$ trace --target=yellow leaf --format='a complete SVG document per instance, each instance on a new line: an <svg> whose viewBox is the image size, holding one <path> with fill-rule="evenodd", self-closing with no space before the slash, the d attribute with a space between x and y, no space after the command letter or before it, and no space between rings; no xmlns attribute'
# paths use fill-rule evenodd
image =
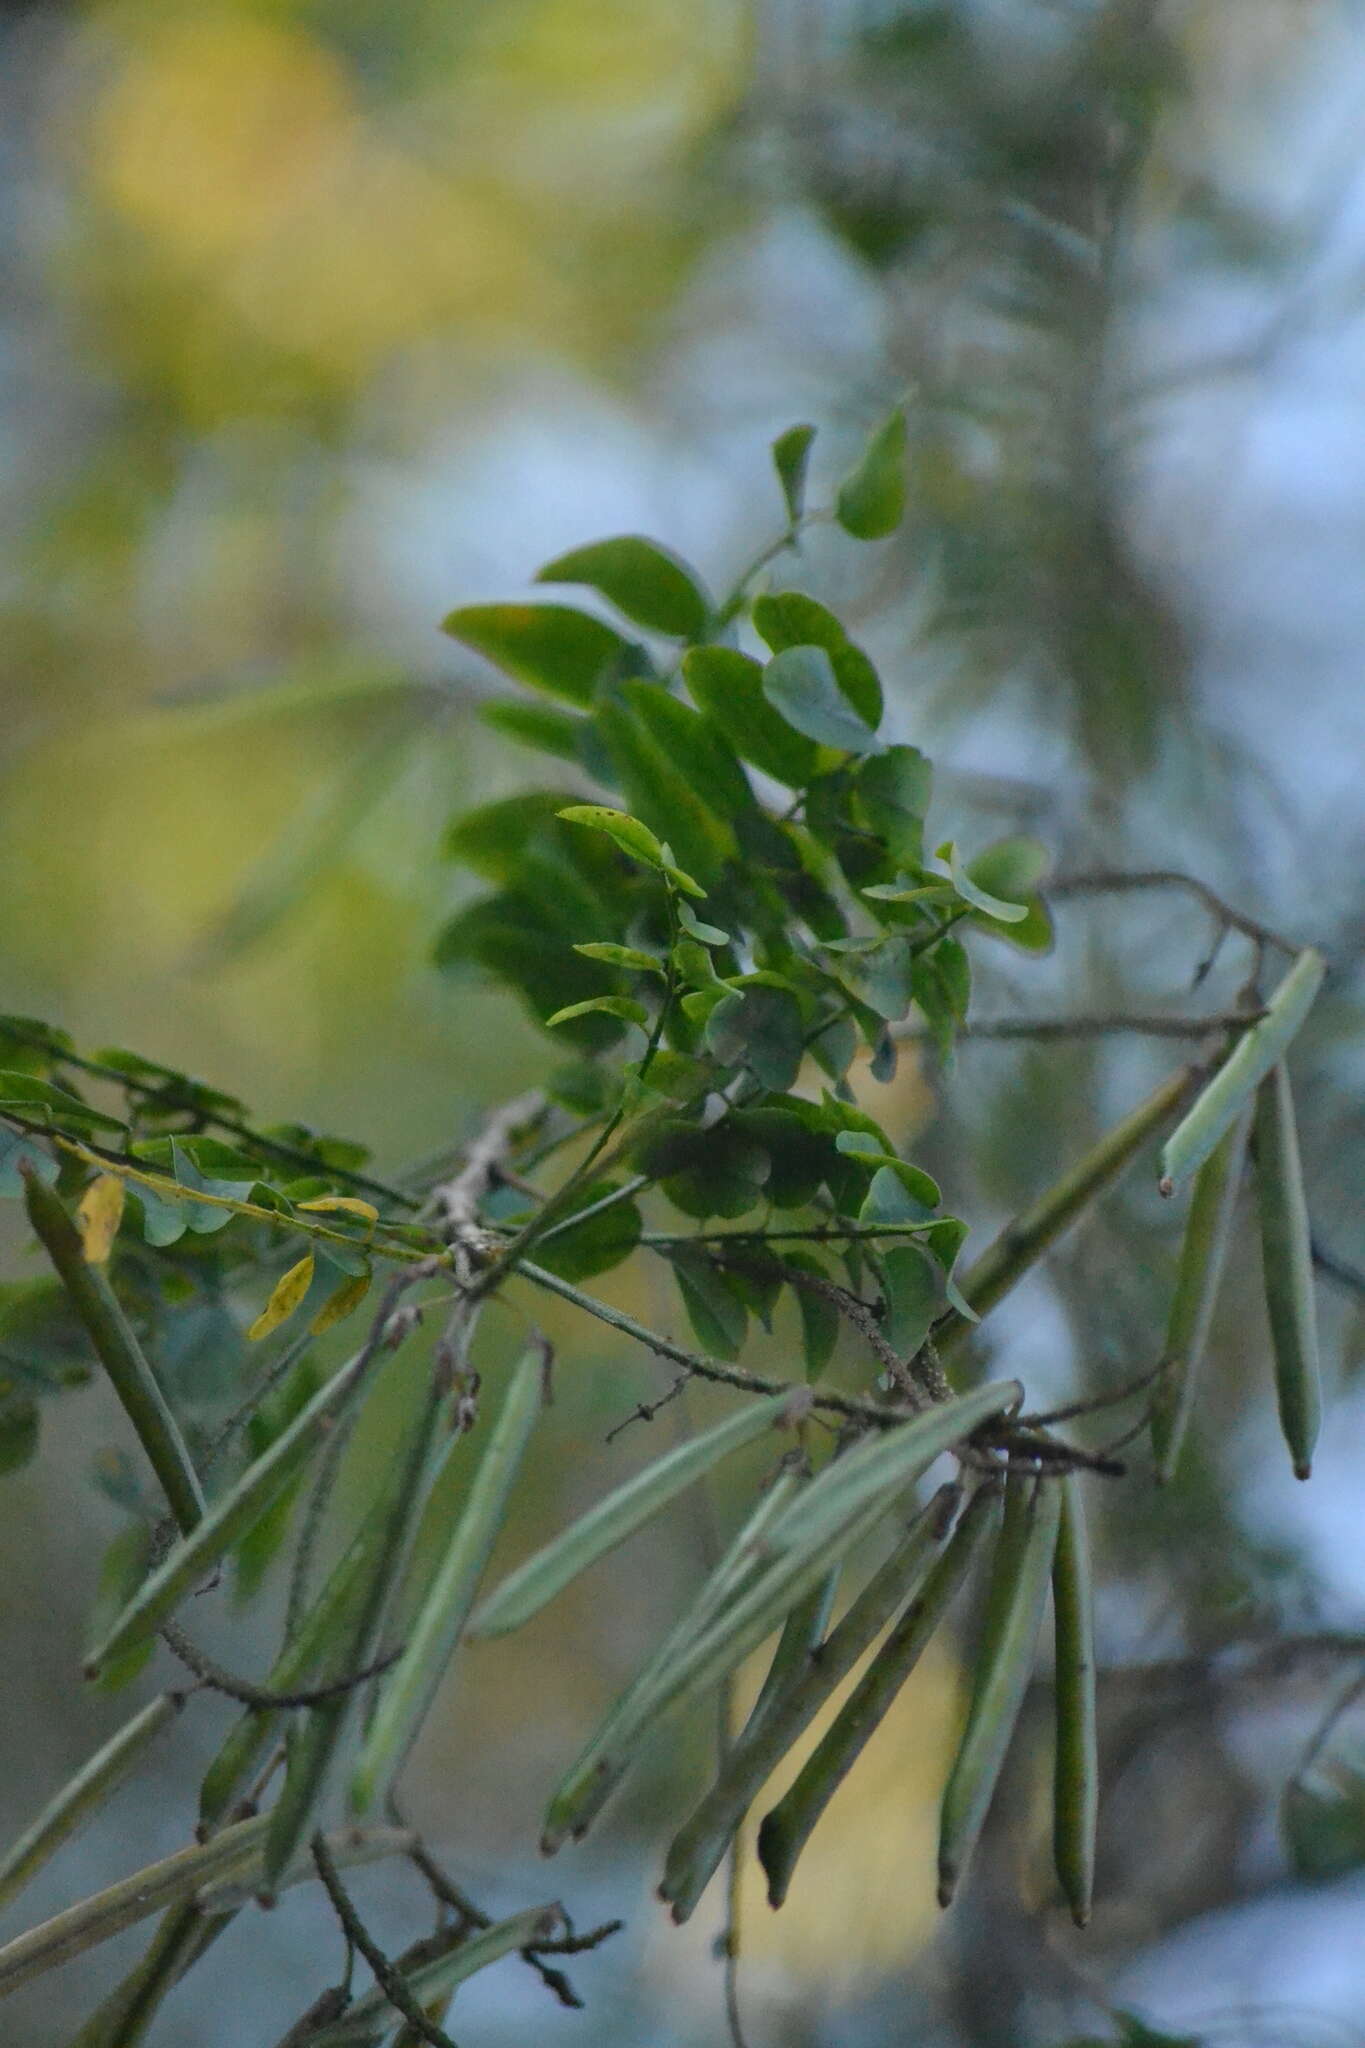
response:
<svg viewBox="0 0 1365 2048"><path fill-rule="evenodd" d="M371 1285L371 1274L366 1273L346 1279L326 1301L309 1324L310 1334L319 1335L347 1316L363 1301Z"/></svg>
<svg viewBox="0 0 1365 2048"><path fill-rule="evenodd" d="M324 1196L296 1204L298 1211L355 1214L373 1225L379 1218L379 1212L373 1204L358 1198L342 1196Z"/></svg>
<svg viewBox="0 0 1365 2048"><path fill-rule="evenodd" d="M247 1335L250 1340L260 1340L272 1333L299 1307L311 1284L314 1268L314 1258L311 1252L286 1272L277 1283L265 1308L248 1329Z"/></svg>
<svg viewBox="0 0 1365 2048"><path fill-rule="evenodd" d="M104 1173L91 1182L82 1196L77 1212L85 1260L90 1264L104 1264L108 1259L123 1213L126 1191L122 1178Z"/></svg>

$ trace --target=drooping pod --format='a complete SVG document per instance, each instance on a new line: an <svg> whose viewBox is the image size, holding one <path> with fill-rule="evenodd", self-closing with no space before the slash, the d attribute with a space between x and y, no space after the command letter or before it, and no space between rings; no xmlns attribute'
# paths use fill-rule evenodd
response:
<svg viewBox="0 0 1365 2048"><path fill-rule="evenodd" d="M937 1895L941 1906L950 1904L984 1824L1032 1670L1056 1544L1061 1495L1055 1480L1016 1473L1007 1482L1005 1514L996 1554L967 1724L944 1793L941 1812Z"/></svg>
<svg viewBox="0 0 1365 2048"><path fill-rule="evenodd" d="M1169 1482L1176 1469L1189 1421L1223 1275L1242 1174L1251 1114L1249 1106L1233 1123L1198 1172L1193 1190L1167 1329L1160 1378L1152 1401L1151 1430L1157 1478Z"/></svg>
<svg viewBox="0 0 1365 2048"><path fill-rule="evenodd" d="M765 1817L759 1831L758 1854L768 1880L768 1901L775 1909L784 1902L798 1860L814 1828L918 1662L994 1527L998 1490L992 1484L978 1490L961 1517L947 1548L937 1554L925 1547L916 1561L918 1581L908 1605L844 1706L786 1794Z"/></svg>
<svg viewBox="0 0 1365 2048"><path fill-rule="evenodd" d="M1287 1067L1280 1061L1259 1088L1255 1117L1256 1182L1261 1234L1264 1290L1273 1346L1280 1425L1292 1457L1295 1476L1307 1480L1321 1421L1321 1397L1311 1244L1293 1102Z"/></svg>
<svg viewBox="0 0 1365 2048"><path fill-rule="evenodd" d="M1092 1579L1079 1477L1074 1471L1059 1481L1060 1515L1052 1573L1055 1646L1054 1856L1057 1871L1075 1923L1082 1928L1089 1922L1093 1895L1098 1794L1098 1781Z"/></svg>

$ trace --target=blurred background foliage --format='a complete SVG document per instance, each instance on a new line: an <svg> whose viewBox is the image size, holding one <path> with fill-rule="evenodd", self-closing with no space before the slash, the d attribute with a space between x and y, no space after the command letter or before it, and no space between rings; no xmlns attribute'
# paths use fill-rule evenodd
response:
<svg viewBox="0 0 1365 2048"><path fill-rule="evenodd" d="M542 1071L545 1043L509 1005L431 966L431 940L465 884L437 855L449 814L535 772L477 716L500 686L436 631L451 604L514 594L547 555L608 531L656 533L722 587L780 525L765 443L794 418L818 421L817 479L828 479L895 398L909 404L911 515L898 538L859 556L817 534L804 569L879 659L893 731L937 759L943 822L965 841L1023 828L1047 840L1060 870L1181 866L1332 958L1335 978L1297 1061L1311 1199L1325 1250L1361 1263L1362 1037L1365 336L1365 44L1347 0L630 0L46 4L0 13L0 376L4 385L0 926L5 1005L208 1075L261 1113L354 1132L389 1166L459 1141L478 1112ZM1105 1658L1175 1660L1114 1686L1101 1913L1082 1947L1037 1917L1037 1796L1025 1763L988 1877L934 1941L926 1846L957 1681L946 1657L925 1668L855 1779L780 1917L746 1911L746 1982L754 2042L1057 2042L1126 2003L1221 2042L1356 2039L1365 1983L1343 1953L1365 1891L1365 1800L1345 1749L1322 1827L1276 1828L1276 1796L1342 1667L1327 1651L1229 1681L1213 1652L1275 1631L1360 1626L1360 1290L1325 1282L1321 1305L1337 1395L1312 1489L1284 1482L1264 1394L1264 1334L1235 1275L1219 1326L1199 1457L1158 1504L1144 1478L1104 1494ZM708 1535L684 1516L527 1634L479 1655L413 1787L454 1862L498 1910L558 1888L584 1918L626 1910L631 1932L582 1970L590 2017L561 2013L509 1966L470 1990L467 2038L714 2041L720 2022L708 1924L666 1933L648 1896L660 1826L696 1781L709 1731L681 1735L595 1847L545 1876L529 1857L543 1783L697 1568ZM12 1830L120 1712L71 1681L98 1553L119 1522L87 1475L116 1428L95 1387L65 1403L41 1457L3 1491L5 1820ZM889 1119L982 1233L1041 1186L1162 1069L1173 1049L1123 1037L1067 1045L964 1045L952 1075L903 1063ZM1000 1315L994 1353L1039 1401L1120 1381L1158 1342L1179 1227L1141 1175ZM1221 1006L1247 973L1234 943L1190 994L1214 934L1200 906L1176 895L1064 906L1054 955L981 973L981 1015ZM334 1968L327 1914L302 1895L215 1954L160 2021L159 2044L254 2044ZM559 1521L648 1444L601 1440L650 1386L644 1366L576 1335L551 1446L508 1547ZM165 1800L135 1789L32 1895L16 1925L172 1846L191 1767L163 1754ZM25 2041L65 2042L110 1967L97 1956L9 2007ZM396 1909L377 1874L364 1889L378 1929Z"/></svg>

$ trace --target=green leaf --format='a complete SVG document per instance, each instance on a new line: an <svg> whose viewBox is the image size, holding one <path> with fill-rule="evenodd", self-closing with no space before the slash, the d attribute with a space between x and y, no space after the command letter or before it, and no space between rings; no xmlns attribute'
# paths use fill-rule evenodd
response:
<svg viewBox="0 0 1365 2048"><path fill-rule="evenodd" d="M797 1078L804 1055L804 1028L800 1002L788 989L770 986L756 978L724 997L709 1014L704 1035L706 1046L725 1065L745 1064L766 1089L785 1092Z"/></svg>
<svg viewBox="0 0 1365 2048"><path fill-rule="evenodd" d="M840 1312L832 1301L811 1289L796 1286L794 1290L801 1322L806 1377L813 1382L821 1376L833 1356L840 1332ZM830 1275L813 1255L796 1248L783 1248L783 1263L826 1281Z"/></svg>
<svg viewBox="0 0 1365 2048"><path fill-rule="evenodd" d="M883 1250L881 1262L884 1271L887 1312L882 1332L901 1358L911 1358L922 1345L941 1306L942 1289L939 1275L917 1246L906 1243Z"/></svg>
<svg viewBox="0 0 1365 2048"><path fill-rule="evenodd" d="M666 968L664 962L656 956L635 948L609 942L586 942L576 944L573 950L585 957L632 971L643 972L666 978Z"/></svg>
<svg viewBox="0 0 1365 2048"><path fill-rule="evenodd" d="M808 465L816 428L808 423L789 427L773 441L771 452L790 523L795 526L803 516Z"/></svg>
<svg viewBox="0 0 1365 2048"><path fill-rule="evenodd" d="M535 790L522 792L458 814L448 827L441 846L444 857L462 864L500 884L514 883L528 846L574 802L572 791Z"/></svg>
<svg viewBox="0 0 1365 2048"><path fill-rule="evenodd" d="M817 647L795 647L773 657L763 672L763 692L769 703L798 731L823 744L861 754L880 753L882 744L840 689L829 654Z"/></svg>
<svg viewBox="0 0 1365 2048"><path fill-rule="evenodd" d="M37 1452L39 1439L39 1413L36 1401L27 1392L11 1391L0 1396L0 1477L21 1469L29 1463Z"/></svg>
<svg viewBox="0 0 1365 2048"><path fill-rule="evenodd" d="M581 1017L598 1013L610 1016L645 1029L649 1027L649 1014L643 1005L633 999L620 996L601 996L571 1004L555 1012L545 1020L548 1029Z"/></svg>
<svg viewBox="0 0 1365 2048"><path fill-rule="evenodd" d="M792 729L763 696L763 667L749 656L730 648L707 646L690 649L683 661L683 677L696 704L715 722L741 757L788 787L802 787L815 772L818 755L814 741Z"/></svg>
<svg viewBox="0 0 1365 2048"><path fill-rule="evenodd" d="M1245 1103L1285 1053L1307 1015L1321 985L1325 971L1324 957L1312 947L1304 949L1270 998L1263 1017L1245 1031L1164 1146L1161 1157L1161 1193L1169 1195L1176 1184L1204 1162Z"/></svg>
<svg viewBox="0 0 1365 2048"><path fill-rule="evenodd" d="M858 1220L865 1223L901 1223L927 1221L941 1200L939 1185L927 1173L892 1155L863 1152L867 1162L877 1166ZM864 1149L858 1144L859 1133L844 1133L836 1141L840 1150L858 1153Z"/></svg>
<svg viewBox="0 0 1365 2048"><path fill-rule="evenodd" d="M748 1318L747 1309L728 1280L702 1248L677 1248L668 1254L693 1332L705 1352L729 1361L738 1358L744 1346Z"/></svg>
<svg viewBox="0 0 1365 2048"><path fill-rule="evenodd" d="M709 808L728 823L747 810L755 809L756 801L744 771L718 723L652 682L625 683L621 692L657 746L665 752L674 769L690 783Z"/></svg>
<svg viewBox="0 0 1365 2048"><path fill-rule="evenodd" d="M536 1242L535 1260L564 1280L577 1282L608 1271L628 1257L638 1243L642 1227L640 1210L634 1201L619 1200L579 1223L574 1220L576 1211L590 1209L615 1192L621 1183L613 1179L589 1181L577 1193L573 1205L553 1230Z"/></svg>
<svg viewBox="0 0 1365 2048"><path fill-rule="evenodd" d="M1027 904L1006 902L978 886L962 863L955 843L949 840L937 849L937 857L948 861L954 888L961 899L974 909L997 921L1011 924L1022 922L1028 915Z"/></svg>
<svg viewBox="0 0 1365 2048"><path fill-rule="evenodd" d="M679 860L688 875L700 876L702 886L712 883L738 850L732 823L718 811L674 759L670 743L657 737L644 718L623 695L601 705L596 720L609 754L613 781L623 792L633 813L648 822L668 847L667 861ZM684 893L700 894L698 883L690 882Z"/></svg>
<svg viewBox="0 0 1365 2048"><path fill-rule="evenodd" d="M646 629L674 638L696 640L705 633L712 606L693 571L679 557L658 544L638 536L623 536L580 547L557 558L537 572L538 583L577 583L596 589L627 618Z"/></svg>
<svg viewBox="0 0 1365 2048"><path fill-rule="evenodd" d="M731 942L730 934L712 925L699 920L686 901L680 900L676 906L679 922L683 930L700 944L709 947L725 946Z"/></svg>
<svg viewBox="0 0 1365 2048"><path fill-rule="evenodd" d="M494 702L480 706L478 714L481 721L503 736L519 744L562 760L581 765L592 728L589 720L534 703Z"/></svg>
<svg viewBox="0 0 1365 2048"><path fill-rule="evenodd" d="M0 1125L0 1199L21 1197L24 1191L26 1174L31 1174L50 1185L56 1181L60 1169L58 1163L45 1148L40 1140Z"/></svg>
<svg viewBox="0 0 1365 2048"><path fill-rule="evenodd" d="M66 1089L23 1072L0 1070L0 1115L8 1108L33 1120L52 1124L56 1128L123 1131L128 1127L122 1119L94 1109Z"/></svg>
<svg viewBox="0 0 1365 2048"><path fill-rule="evenodd" d="M898 406L871 437L860 458L837 490L834 513L840 525L854 537L867 541L885 538L895 531L905 514L907 430L904 411Z"/></svg>
<svg viewBox="0 0 1365 2048"><path fill-rule="evenodd" d="M1291 1781L1282 1806L1282 1827L1290 1862L1297 1876L1310 1882L1331 1881L1365 1865L1365 1778L1339 1765L1331 1775Z"/></svg>
<svg viewBox="0 0 1365 2048"><path fill-rule="evenodd" d="M627 813L602 805L577 804L561 808L555 813L558 817L606 834L631 857L656 869L664 867L663 847L657 837L649 828Z"/></svg>
<svg viewBox="0 0 1365 2048"><path fill-rule="evenodd" d="M850 640L841 622L828 607L799 590L765 594L755 600L752 610L753 625L775 655L800 646L822 647L829 656L840 688L859 716L874 729L881 721L884 698L876 668L863 650Z"/></svg>
<svg viewBox="0 0 1365 2048"><path fill-rule="evenodd" d="M443 620L443 630L520 681L586 708L592 705L600 684L607 679L648 669L641 651L603 621L574 608L552 604L508 604L461 607Z"/></svg>
<svg viewBox="0 0 1365 2048"><path fill-rule="evenodd" d="M707 1129L679 1120L669 1121L647 1135L634 1150L636 1168L659 1182L667 1198L686 1213L700 1220L714 1215L729 1219L743 1215L759 1201L770 1169L767 1152L733 1126L729 1118Z"/></svg>
<svg viewBox="0 0 1365 2048"><path fill-rule="evenodd" d="M812 1125L809 1104L796 1105L793 1097L756 1107L733 1111L727 1120L728 1128L764 1148L770 1164L764 1192L773 1207L784 1211L804 1207L814 1199L822 1183L837 1166L837 1159L829 1133Z"/></svg>
<svg viewBox="0 0 1365 2048"><path fill-rule="evenodd" d="M916 747L895 744L880 755L862 763L857 772L855 787L858 803L871 831L884 842L888 856L899 865L918 865L922 858L923 822L933 796L933 766Z"/></svg>
<svg viewBox="0 0 1365 2048"><path fill-rule="evenodd" d="M1021 900L1033 895L1050 866L1050 853L1043 843L1031 837L1020 835L996 841L967 863L967 873L981 889L992 895Z"/></svg>

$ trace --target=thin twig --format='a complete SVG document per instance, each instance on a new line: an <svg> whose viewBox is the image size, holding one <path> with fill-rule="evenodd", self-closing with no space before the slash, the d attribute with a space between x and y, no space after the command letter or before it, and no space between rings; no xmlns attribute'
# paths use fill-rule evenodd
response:
<svg viewBox="0 0 1365 2048"><path fill-rule="evenodd" d="M956 1038L966 1041L1023 1041L1044 1042L1122 1034L1172 1039L1196 1039L1215 1032L1242 1030L1257 1021L1264 1012L1256 1009L1188 1016L1116 1012L1049 1018L1012 1018L969 1020L958 1027ZM931 1028L917 1021L891 1026L891 1035L899 1041L928 1041L933 1035Z"/></svg>
<svg viewBox="0 0 1365 2048"><path fill-rule="evenodd" d="M313 1688L290 1692L275 1691L236 1676L200 1650L175 1622L163 1623L158 1631L167 1646L207 1690L217 1692L257 1711L279 1711L315 1707L341 1696L389 1669L401 1654L401 1646L394 1648L358 1671Z"/></svg>
<svg viewBox="0 0 1365 2048"><path fill-rule="evenodd" d="M1301 948L1270 927L1236 909L1207 884L1181 871L1162 869L1124 871L1099 869L1078 874L1054 878L1043 886L1043 895L1053 897L1084 894L1118 894L1167 889L1184 891L1200 900L1223 926L1237 930L1262 945L1271 945L1293 957Z"/></svg>
<svg viewBox="0 0 1365 2048"><path fill-rule="evenodd" d="M456 2048L451 2038L429 2018L411 1992L404 1978L370 1936L343 1884L323 1836L319 1833L313 1837L311 1848L314 1864L346 1938L366 1961L386 1999L420 2037L434 2048Z"/></svg>

